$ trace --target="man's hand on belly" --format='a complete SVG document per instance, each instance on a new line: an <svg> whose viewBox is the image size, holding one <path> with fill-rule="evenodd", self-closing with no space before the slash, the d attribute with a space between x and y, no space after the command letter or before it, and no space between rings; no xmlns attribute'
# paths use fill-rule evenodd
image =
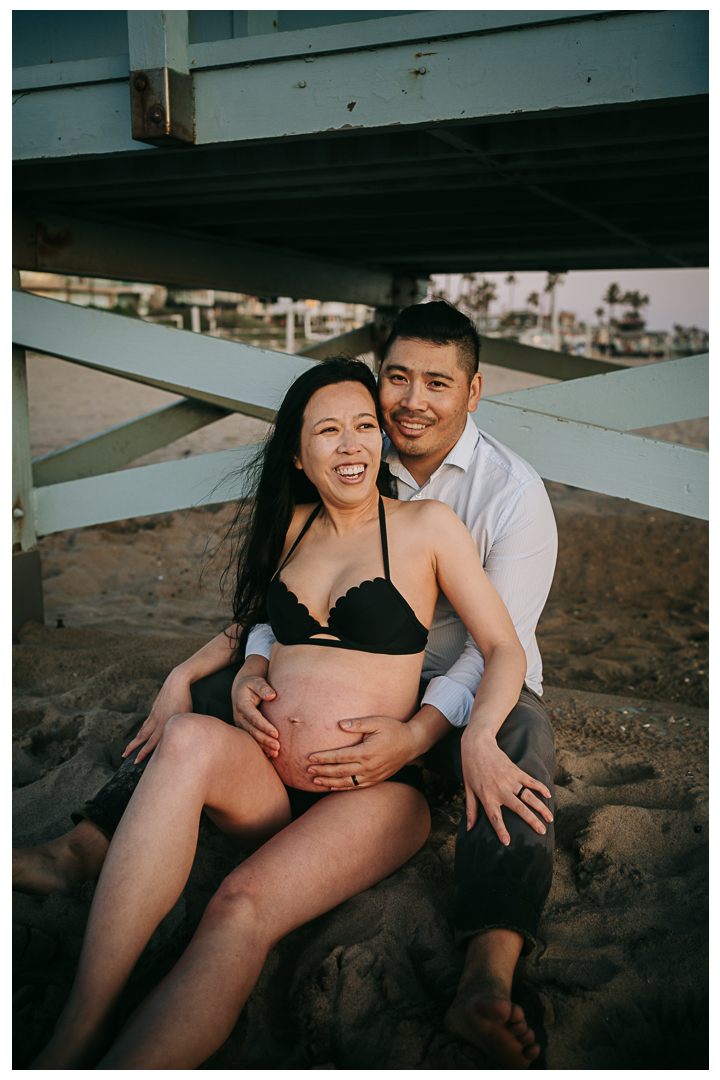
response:
<svg viewBox="0 0 720 1080"><path fill-rule="evenodd" d="M433 706L425 706L410 721L405 722L386 716L372 716L339 721L341 731L362 734L362 743L334 750L312 753L308 770L316 786L339 790L373 786L388 778L404 766L414 761L452 728L447 720ZM352 780L353 775L357 781L357 786Z"/></svg>

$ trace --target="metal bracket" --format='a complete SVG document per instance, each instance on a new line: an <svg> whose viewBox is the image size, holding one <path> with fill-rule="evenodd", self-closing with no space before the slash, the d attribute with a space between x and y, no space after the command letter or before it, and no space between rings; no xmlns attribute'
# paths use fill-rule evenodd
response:
<svg viewBox="0 0 720 1080"><path fill-rule="evenodd" d="M157 146L195 144L195 135L193 81L192 74L183 74L167 66L130 72L132 139Z"/></svg>

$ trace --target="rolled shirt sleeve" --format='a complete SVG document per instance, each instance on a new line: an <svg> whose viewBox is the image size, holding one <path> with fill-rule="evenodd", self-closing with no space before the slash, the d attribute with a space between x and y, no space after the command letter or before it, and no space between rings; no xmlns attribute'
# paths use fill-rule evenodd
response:
<svg viewBox="0 0 720 1080"><path fill-rule="evenodd" d="M256 624L252 629L249 634L245 653L246 657L253 655L260 655L269 660L272 647L276 639L269 624Z"/></svg>

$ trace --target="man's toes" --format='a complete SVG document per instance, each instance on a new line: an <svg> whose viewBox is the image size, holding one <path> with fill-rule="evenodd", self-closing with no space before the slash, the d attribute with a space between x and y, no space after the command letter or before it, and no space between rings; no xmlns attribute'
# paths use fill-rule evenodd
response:
<svg viewBox="0 0 720 1080"><path fill-rule="evenodd" d="M524 1047L529 1046L535 1042L535 1036L533 1030L529 1028L522 1034L517 1036L520 1042Z"/></svg>
<svg viewBox="0 0 720 1080"><path fill-rule="evenodd" d="M515 1003L512 1003L510 1014L508 1018L508 1025L512 1025L523 1022L525 1021L524 1012L522 1008Z"/></svg>
<svg viewBox="0 0 720 1080"><path fill-rule="evenodd" d="M540 1045L534 1042L533 1045L529 1046L523 1048L522 1053L525 1058L530 1061L535 1060L540 1053Z"/></svg>

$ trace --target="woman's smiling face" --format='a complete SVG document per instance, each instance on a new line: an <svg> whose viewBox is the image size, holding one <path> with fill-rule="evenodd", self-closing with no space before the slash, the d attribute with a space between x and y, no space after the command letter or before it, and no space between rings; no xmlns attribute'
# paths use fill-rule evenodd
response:
<svg viewBox="0 0 720 1080"><path fill-rule="evenodd" d="M295 461L296 467L302 469L323 498L343 504L355 504L374 490L381 460L382 448L382 436L372 396L364 386L355 382L344 382L326 386L316 391L306 405L300 443L300 452Z"/></svg>

